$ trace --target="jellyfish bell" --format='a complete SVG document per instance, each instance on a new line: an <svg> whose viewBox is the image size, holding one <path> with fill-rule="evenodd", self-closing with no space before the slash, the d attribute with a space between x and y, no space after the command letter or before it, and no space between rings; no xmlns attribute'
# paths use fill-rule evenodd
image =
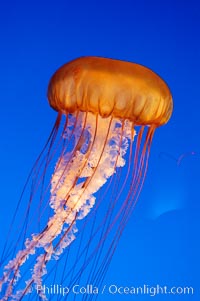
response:
<svg viewBox="0 0 200 301"><path fill-rule="evenodd" d="M4 251L9 259L0 282L3 293L2 300L22 300L29 293L44 300L48 300L46 292L42 289L42 284L47 282L50 273L54 271L54 281L60 275L60 286L64 283L70 287L87 279L87 283L99 286L104 278L118 242L138 199L146 174L151 143L155 129L168 121L172 112L172 97L169 89L163 80L156 74L146 67L136 64L98 57L83 57L72 61L59 68L51 78L48 88L48 98L50 106L59 112L51 134L43 151L39 157L32 171L32 176L34 180L28 205L28 216L16 244L12 248L13 259L8 251ZM41 222L40 229L29 230L36 219ZM34 202L38 202L40 209L30 212ZM24 236L24 246L18 251L16 247ZM55 166L51 176L48 171L54 162ZM60 259L63 263L59 270L59 264L55 264ZM33 285L41 289L30 289ZM121 171L126 164L126 172Z"/></svg>
<svg viewBox="0 0 200 301"><path fill-rule="evenodd" d="M132 121L136 125L149 125L153 124L157 126L165 124L170 118L172 111L172 99L170 91L165 82L156 74L149 69L143 66L137 64L104 58L96 57L82 57L62 66L51 78L48 89L48 97L51 107L64 114L73 113L79 110L85 112L90 112L94 114L98 114L104 118L111 116Z"/></svg>

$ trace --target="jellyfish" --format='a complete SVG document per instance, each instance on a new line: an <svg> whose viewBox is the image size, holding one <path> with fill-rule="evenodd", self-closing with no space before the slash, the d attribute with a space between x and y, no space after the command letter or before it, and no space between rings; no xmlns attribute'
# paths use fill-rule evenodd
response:
<svg viewBox="0 0 200 301"><path fill-rule="evenodd" d="M44 148L36 161L30 173L12 223L15 233L15 241L5 245L1 263L5 262L0 284L2 300L21 300L31 295L34 300L49 300L49 290L45 289L45 284L59 276L60 280L58 291L64 283L68 288L65 299L69 299L69 292L80 284L85 282L93 284L97 292L105 276L122 233L135 207L145 179L152 140L156 128L168 122L172 112L172 97L169 89L165 82L156 74L148 68L138 64L100 57L81 57L64 65L57 70L50 80L47 97L50 105L57 112L57 118L50 135ZM29 194L27 208L24 213L24 223L19 223L20 218L16 218L23 198L27 198L27 189ZM92 299L91 295L81 295L81 300ZM61 300L57 293L51 299ZM74 290L74 299L78 296Z"/></svg>

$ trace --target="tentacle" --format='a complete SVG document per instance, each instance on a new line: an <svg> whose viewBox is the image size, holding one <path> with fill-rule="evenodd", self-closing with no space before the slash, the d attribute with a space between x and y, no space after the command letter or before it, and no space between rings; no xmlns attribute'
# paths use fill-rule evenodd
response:
<svg viewBox="0 0 200 301"><path fill-rule="evenodd" d="M133 141L135 134L132 122L124 121L110 117L103 119L97 115L95 116L90 113L77 112L75 116L68 116L59 138L53 135L45 158L38 166L44 165L43 172L35 171L36 179L34 183L31 199L35 196L35 190L40 189L39 221L44 216L48 205L50 205L51 214L48 218L46 226L43 226L43 230L26 239L25 248L17 253L15 259L11 260L7 266L1 283L8 286L3 300L8 300L12 295L12 300L21 300L29 291L33 284L41 287L44 276L47 272L47 263L53 259L57 259L63 256L63 251L67 248L69 252L72 247L72 242L79 237L80 242L74 264L69 265L66 276L63 275L61 281L65 281L67 276L71 287L75 281L80 282L84 271L90 264L90 272L88 280L94 283L101 283L115 250L117 243L135 205L143 183L147 167L150 144L154 130L150 127L143 144L144 126L140 130L136 141L135 152ZM29 259L31 255L34 259L33 270L32 274L25 283L25 288L17 290L17 284L19 280L21 267L27 261L32 264ZM49 164L54 161L54 156L60 152L51 180L47 182L45 175L48 171ZM129 143L130 147L128 158L128 170L122 182L120 168L124 166ZM106 210L103 219L99 219L98 214L99 208ZM121 197L124 192L128 193L124 201L121 205ZM40 298L47 299L42 289L39 293ZM101 188L108 182L103 192ZM110 199L105 199L109 193ZM110 236L110 242L105 240ZM114 174L118 168L118 175ZM27 229L31 222L26 224ZM50 196L48 192L50 188ZM97 192L98 196L96 201Z"/></svg>

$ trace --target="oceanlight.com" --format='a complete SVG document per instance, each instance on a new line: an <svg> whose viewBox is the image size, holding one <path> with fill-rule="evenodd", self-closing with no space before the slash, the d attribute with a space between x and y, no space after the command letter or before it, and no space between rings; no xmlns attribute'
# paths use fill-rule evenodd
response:
<svg viewBox="0 0 200 301"><path fill-rule="evenodd" d="M160 286L159 284L155 285L149 285L145 284L141 286L122 286L114 284L106 285L101 286L103 287L98 287L91 284L83 285L76 284L71 287L66 286L57 284L51 285L39 285L35 287L35 289L38 295L42 296L47 295L45 296L52 295L58 295L65 296L69 294L78 295L96 295L100 294L123 295L131 296L132 295L148 295L152 297L159 295L194 295L194 288L190 286Z"/></svg>

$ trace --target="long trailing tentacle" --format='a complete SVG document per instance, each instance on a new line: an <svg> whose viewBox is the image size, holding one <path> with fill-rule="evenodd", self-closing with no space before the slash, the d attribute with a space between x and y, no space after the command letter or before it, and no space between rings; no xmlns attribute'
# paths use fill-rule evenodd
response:
<svg viewBox="0 0 200 301"><path fill-rule="evenodd" d="M31 200L37 195L36 191L39 190L39 198L38 221L45 217L46 225L42 223L42 230L36 234L32 233L32 238L26 239L25 248L18 252L16 258L10 261L6 268L1 284L8 284L3 300L22 300L30 291L34 284L42 288L42 280L47 272L46 267L52 259L58 259L66 255L62 252L67 248L66 257L60 284L67 280L70 287L75 283L80 283L85 269L90 269L87 279L95 284L101 284L103 280L123 230L136 203L143 184L148 162L149 150L154 130L151 126L144 141L144 126L140 129L135 145L133 141L135 134L132 122L119 120L111 117L105 119L88 113L79 112L74 116L68 116L59 137L56 136L60 119L49 143L49 150L47 150L45 158L38 162L39 170L43 164L43 173L35 169L35 180L31 196ZM21 266L28 260L28 269L32 268L32 275L24 280L26 272L20 279ZM51 180L47 180L50 163L54 161L54 156L60 152ZM123 180L120 166L124 166L129 142L130 146L127 172ZM74 263L71 263L70 258L74 257L74 248L72 243L79 238L79 243L75 244L77 249ZM41 299L46 300L45 292L41 289L38 293ZM26 223L24 234L25 236L32 220ZM100 218L99 212L104 208L105 212L103 218ZM54 267L59 267L56 260L55 264L51 264L50 273ZM46 215L48 205L50 205L50 215ZM125 202L120 198L126 193ZM24 289L22 285L22 279L26 283ZM101 188L108 182L103 191ZM56 280L56 268L54 278ZM83 300L88 299L85 295ZM32 262L29 257L33 258Z"/></svg>

